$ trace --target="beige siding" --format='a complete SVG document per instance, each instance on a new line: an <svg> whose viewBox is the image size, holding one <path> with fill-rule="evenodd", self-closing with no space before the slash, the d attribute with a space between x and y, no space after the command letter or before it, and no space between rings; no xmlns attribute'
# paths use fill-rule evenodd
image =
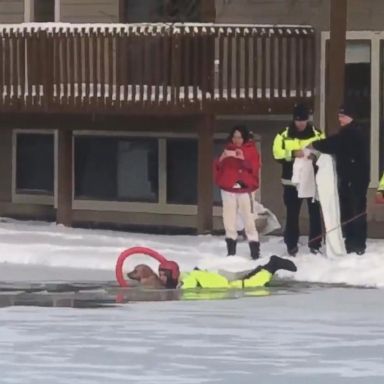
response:
<svg viewBox="0 0 384 384"><path fill-rule="evenodd" d="M308 24L313 26L319 30L329 30L330 0L225 0L216 0L216 21L227 23L245 23L268 24ZM384 30L384 0L348 0L348 30Z"/></svg>
<svg viewBox="0 0 384 384"><path fill-rule="evenodd" d="M0 23L20 23L24 21L24 0L0 0Z"/></svg>
<svg viewBox="0 0 384 384"><path fill-rule="evenodd" d="M61 0L60 21L64 22L83 23L115 23L119 21L119 0Z"/></svg>

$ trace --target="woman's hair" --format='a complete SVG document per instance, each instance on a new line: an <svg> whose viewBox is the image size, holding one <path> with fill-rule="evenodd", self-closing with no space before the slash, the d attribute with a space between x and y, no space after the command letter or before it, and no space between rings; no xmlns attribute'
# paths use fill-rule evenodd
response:
<svg viewBox="0 0 384 384"><path fill-rule="evenodd" d="M235 131L239 131L243 139L244 143L245 143L252 139L252 136L249 130L246 126L242 125L237 125L233 127L227 139L228 142L232 142L232 139L234 135Z"/></svg>

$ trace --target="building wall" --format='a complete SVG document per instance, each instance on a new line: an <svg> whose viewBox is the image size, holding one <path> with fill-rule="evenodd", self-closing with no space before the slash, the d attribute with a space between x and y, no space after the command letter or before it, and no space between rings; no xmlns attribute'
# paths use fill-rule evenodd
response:
<svg viewBox="0 0 384 384"><path fill-rule="evenodd" d="M20 23L24 21L24 0L0 0L0 23Z"/></svg>
<svg viewBox="0 0 384 384"><path fill-rule="evenodd" d="M60 21L64 22L81 23L117 23L119 20L119 0L61 0L60 15Z"/></svg>

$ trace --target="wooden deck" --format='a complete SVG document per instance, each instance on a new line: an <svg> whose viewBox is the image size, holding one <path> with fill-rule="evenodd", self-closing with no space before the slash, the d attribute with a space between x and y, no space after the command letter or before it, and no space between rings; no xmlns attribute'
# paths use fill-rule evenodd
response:
<svg viewBox="0 0 384 384"><path fill-rule="evenodd" d="M172 114L198 113L209 114L231 114L290 113L293 105L300 100L312 104L314 91L315 46L314 31L311 27L201 24L166 24L124 25L120 24L100 25L60 24L53 28L42 25L38 27L0 26L0 111L17 113L28 112L65 113Z"/></svg>

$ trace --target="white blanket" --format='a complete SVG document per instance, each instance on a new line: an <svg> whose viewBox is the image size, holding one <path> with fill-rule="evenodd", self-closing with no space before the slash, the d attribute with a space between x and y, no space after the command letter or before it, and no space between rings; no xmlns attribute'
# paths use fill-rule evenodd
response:
<svg viewBox="0 0 384 384"><path fill-rule="evenodd" d="M337 184L337 179L335 163L331 155L322 154L316 163L319 168L316 177L317 190L322 211L326 232L326 255L329 257L346 255L346 251L343 238L340 216L339 198Z"/></svg>
<svg viewBox="0 0 384 384"><path fill-rule="evenodd" d="M316 198L316 186L314 169L312 160L308 158L310 153L308 150L304 150L304 157L300 158L295 158L293 166L293 173L291 181L296 186L298 193L298 198Z"/></svg>

